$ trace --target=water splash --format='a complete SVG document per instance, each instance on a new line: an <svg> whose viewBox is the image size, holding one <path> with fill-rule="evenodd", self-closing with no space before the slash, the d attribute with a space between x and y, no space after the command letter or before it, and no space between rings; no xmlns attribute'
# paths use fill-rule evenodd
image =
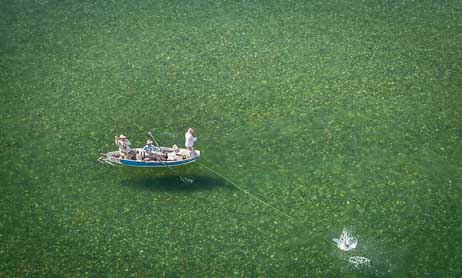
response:
<svg viewBox="0 0 462 278"><path fill-rule="evenodd" d="M350 251L356 248L358 240L352 236L348 232L345 227L344 229L343 227L343 231L339 239L333 239L333 240L337 245L337 247L341 250L346 251Z"/></svg>
<svg viewBox="0 0 462 278"><path fill-rule="evenodd" d="M359 256L353 256L349 258L349 262L356 268L359 268L363 266L365 267L369 267L370 265L370 261L368 258Z"/></svg>

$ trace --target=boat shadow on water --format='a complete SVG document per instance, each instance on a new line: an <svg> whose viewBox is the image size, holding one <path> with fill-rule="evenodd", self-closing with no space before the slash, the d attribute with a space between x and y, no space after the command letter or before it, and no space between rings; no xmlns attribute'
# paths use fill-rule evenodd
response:
<svg viewBox="0 0 462 278"><path fill-rule="evenodd" d="M208 176L184 176L170 175L168 176L144 176L136 177L124 180L120 183L124 186L133 187L142 190L152 191L161 192L159 191L176 192L189 192L211 190L221 187L232 189L226 185L226 181L222 179Z"/></svg>

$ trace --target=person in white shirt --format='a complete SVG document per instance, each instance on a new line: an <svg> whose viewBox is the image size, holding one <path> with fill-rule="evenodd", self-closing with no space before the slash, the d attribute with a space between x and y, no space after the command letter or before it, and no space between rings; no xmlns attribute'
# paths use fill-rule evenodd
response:
<svg viewBox="0 0 462 278"><path fill-rule="evenodd" d="M130 159L131 150L130 147L131 143L130 142L125 135L121 134L119 137L115 136L115 144L119 146L119 151L122 159Z"/></svg>
<svg viewBox="0 0 462 278"><path fill-rule="evenodd" d="M185 135L185 147L190 151L190 155L195 155L193 147L194 143L197 139L197 138L193 136L193 133L195 131L191 128L189 128Z"/></svg>

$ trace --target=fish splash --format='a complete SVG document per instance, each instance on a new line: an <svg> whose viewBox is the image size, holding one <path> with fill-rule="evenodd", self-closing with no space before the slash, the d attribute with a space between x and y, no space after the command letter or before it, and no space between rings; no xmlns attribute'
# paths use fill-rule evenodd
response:
<svg viewBox="0 0 462 278"><path fill-rule="evenodd" d="M333 240L337 245L338 248L343 251L350 251L356 248L358 242L357 239L352 236L348 232L345 227L344 229L343 227L343 231L339 239L333 239Z"/></svg>

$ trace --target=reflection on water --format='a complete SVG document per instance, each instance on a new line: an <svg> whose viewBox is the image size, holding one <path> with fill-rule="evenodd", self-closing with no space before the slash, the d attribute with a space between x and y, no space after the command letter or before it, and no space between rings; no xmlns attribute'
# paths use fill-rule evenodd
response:
<svg viewBox="0 0 462 278"><path fill-rule="evenodd" d="M184 183L192 183L194 182L194 178L192 177L180 176L180 180Z"/></svg>

